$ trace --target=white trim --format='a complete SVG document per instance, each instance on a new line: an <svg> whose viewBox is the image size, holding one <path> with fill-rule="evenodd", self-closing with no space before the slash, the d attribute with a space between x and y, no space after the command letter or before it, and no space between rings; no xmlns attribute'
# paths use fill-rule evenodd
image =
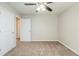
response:
<svg viewBox="0 0 79 59"><path fill-rule="evenodd" d="M31 40L34 41L52 41L50 42L55 41L59 41L57 40Z"/></svg>
<svg viewBox="0 0 79 59"><path fill-rule="evenodd" d="M66 47L78 55L79 55L79 53L67 45L61 41L57 41L59 42Z"/></svg>
<svg viewBox="0 0 79 59"><path fill-rule="evenodd" d="M54 42L55 41L60 42L57 40L38 40L26 41L21 40L21 42Z"/></svg>

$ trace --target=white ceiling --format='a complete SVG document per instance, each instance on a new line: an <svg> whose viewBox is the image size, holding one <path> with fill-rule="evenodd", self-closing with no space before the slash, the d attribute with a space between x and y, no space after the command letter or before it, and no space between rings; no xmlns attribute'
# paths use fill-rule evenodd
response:
<svg viewBox="0 0 79 59"><path fill-rule="evenodd" d="M48 5L48 6L52 8L54 10L51 12L47 11L43 11L42 13L42 11L38 13L35 11L37 6L26 6L25 7L24 2L11 2L7 3L11 5L9 6L11 6L21 15L29 15L42 14L58 14L62 12L70 7L76 3L68 2L55 2Z"/></svg>

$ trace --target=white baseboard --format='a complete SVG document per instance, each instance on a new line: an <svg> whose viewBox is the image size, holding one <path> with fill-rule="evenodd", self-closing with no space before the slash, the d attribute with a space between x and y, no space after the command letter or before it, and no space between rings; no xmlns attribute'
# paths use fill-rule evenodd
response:
<svg viewBox="0 0 79 59"><path fill-rule="evenodd" d="M26 42L32 42L37 41L39 42L44 41L42 42L47 41L59 41L57 40L38 40L26 41L21 40L19 41Z"/></svg>
<svg viewBox="0 0 79 59"><path fill-rule="evenodd" d="M79 55L79 53L67 45L61 41L59 41L60 43L72 51L78 55Z"/></svg>
<svg viewBox="0 0 79 59"><path fill-rule="evenodd" d="M34 41L59 41L57 40L31 40Z"/></svg>

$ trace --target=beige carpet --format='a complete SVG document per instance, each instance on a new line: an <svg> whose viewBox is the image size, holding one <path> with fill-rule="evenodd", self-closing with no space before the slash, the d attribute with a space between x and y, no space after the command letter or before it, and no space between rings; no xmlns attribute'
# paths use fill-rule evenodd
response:
<svg viewBox="0 0 79 59"><path fill-rule="evenodd" d="M16 48L13 49L6 54L4 55L7 56L77 56L77 54L75 54L75 53L71 51L67 48L58 42L17 42L17 44Z"/></svg>

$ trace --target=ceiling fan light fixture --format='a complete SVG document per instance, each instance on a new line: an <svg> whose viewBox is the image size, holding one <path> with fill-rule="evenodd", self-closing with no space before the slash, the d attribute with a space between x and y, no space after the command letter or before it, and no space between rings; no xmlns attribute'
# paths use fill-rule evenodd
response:
<svg viewBox="0 0 79 59"><path fill-rule="evenodd" d="M47 10L46 9L44 5L40 5L41 10L43 11Z"/></svg>
<svg viewBox="0 0 79 59"><path fill-rule="evenodd" d="M46 9L44 8L42 8L42 11L46 11Z"/></svg>
<svg viewBox="0 0 79 59"><path fill-rule="evenodd" d="M42 4L35 10L40 11L45 11L46 9L45 5Z"/></svg>

